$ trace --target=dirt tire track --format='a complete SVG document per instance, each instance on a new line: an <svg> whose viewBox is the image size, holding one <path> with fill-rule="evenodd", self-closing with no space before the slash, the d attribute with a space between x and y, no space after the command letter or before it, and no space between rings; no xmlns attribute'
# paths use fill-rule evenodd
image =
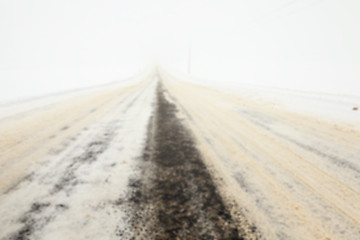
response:
<svg viewBox="0 0 360 240"><path fill-rule="evenodd" d="M166 100L161 82L157 90L157 104L153 118L149 126L148 141L143 155L142 170L142 179L132 180L129 185L132 193L128 200L134 210L132 214L132 227L131 231L136 239L247 239L238 228L217 190L211 176L202 160L189 132L182 124L176 115L177 109L175 105ZM120 232L119 236L131 238L129 232ZM256 239L256 233L252 232L252 239Z"/></svg>

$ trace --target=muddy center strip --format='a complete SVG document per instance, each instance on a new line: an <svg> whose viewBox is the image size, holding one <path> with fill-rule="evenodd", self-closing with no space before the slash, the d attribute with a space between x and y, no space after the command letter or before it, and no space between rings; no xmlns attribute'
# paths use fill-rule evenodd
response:
<svg viewBox="0 0 360 240"><path fill-rule="evenodd" d="M244 239L217 191L213 181L196 148L189 132L182 124L176 115L177 110L175 105L166 100L165 91L160 83L157 90L157 101L154 114L149 129L147 145L144 153L142 167L143 177L139 180L135 180L130 183L132 194L130 198L134 210L132 224L136 239Z"/></svg>

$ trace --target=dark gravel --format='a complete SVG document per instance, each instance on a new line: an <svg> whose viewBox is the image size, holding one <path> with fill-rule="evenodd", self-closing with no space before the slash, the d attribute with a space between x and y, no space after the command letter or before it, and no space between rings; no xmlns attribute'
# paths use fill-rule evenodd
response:
<svg viewBox="0 0 360 240"><path fill-rule="evenodd" d="M129 187L132 192L128 200L133 209L132 218L132 229L127 232L119 232L118 236L130 239L129 231L134 233L131 238L140 239L244 239L237 227L216 188L210 174L205 166L189 132L176 116L177 109L175 105L167 101L160 83L157 90L157 102L152 120L149 126L147 144L143 156L141 179L130 181Z"/></svg>

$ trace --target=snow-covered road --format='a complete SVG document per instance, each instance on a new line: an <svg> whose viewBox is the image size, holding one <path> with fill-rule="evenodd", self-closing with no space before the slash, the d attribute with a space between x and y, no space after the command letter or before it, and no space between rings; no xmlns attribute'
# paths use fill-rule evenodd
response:
<svg viewBox="0 0 360 240"><path fill-rule="evenodd" d="M312 115L301 114L283 108L275 107L273 103L262 100L254 101L239 94L226 94L216 89L185 83L177 80L169 75L163 74L164 83L171 99L181 108L181 116L190 128L207 165L217 179L223 195L240 205L247 218L257 226L265 239L360 239L360 133L356 130L360 125L349 126L332 120L326 121Z"/></svg>
<svg viewBox="0 0 360 240"><path fill-rule="evenodd" d="M7 111L0 120L0 239L226 239L360 239L360 135L358 124L350 125L332 119L328 121L313 114L280 108L272 103L252 98L238 92L230 92L180 81L162 70L159 74L151 73L133 85L109 87L30 108Z"/></svg>
<svg viewBox="0 0 360 240"><path fill-rule="evenodd" d="M1 125L1 160L0 185L2 193L0 200L0 235L2 239L113 239L118 231L126 227L126 213L119 210L116 201L127 194L128 181L135 173L136 159L141 155L145 141L147 125L152 111L151 105L153 101L156 83L149 78L134 86L107 89L74 99L55 106L45 107L4 119Z"/></svg>

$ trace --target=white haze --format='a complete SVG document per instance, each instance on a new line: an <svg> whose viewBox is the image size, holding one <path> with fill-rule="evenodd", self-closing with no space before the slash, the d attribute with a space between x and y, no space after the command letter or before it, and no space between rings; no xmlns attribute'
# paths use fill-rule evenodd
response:
<svg viewBox="0 0 360 240"><path fill-rule="evenodd" d="M187 73L188 50L191 46L191 72L192 76L210 81L235 82L295 89L360 95L360 33L357 29L360 25L360 2L356 0L251 0L244 1L234 0L171 0L64 0L60 1L48 0L0 0L0 101L38 95L106 83L127 78L139 74L155 64L160 65L171 71Z"/></svg>

